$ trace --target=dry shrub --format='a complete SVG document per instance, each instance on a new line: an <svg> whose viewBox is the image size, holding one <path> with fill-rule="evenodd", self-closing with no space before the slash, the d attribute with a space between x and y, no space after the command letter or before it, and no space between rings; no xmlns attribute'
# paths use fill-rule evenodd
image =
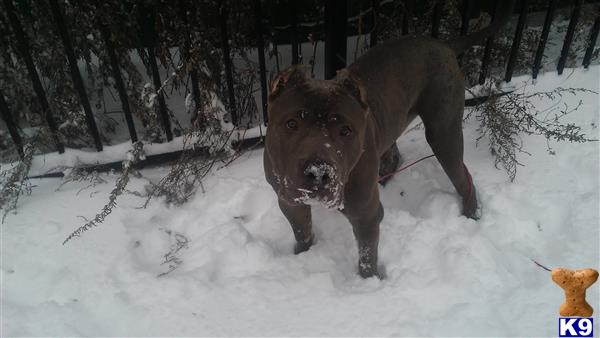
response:
<svg viewBox="0 0 600 338"><path fill-rule="evenodd" d="M548 141L564 141L582 143L598 140L588 138L582 131L582 127L570 122L564 122L565 117L578 110L582 104L581 99L574 107L566 104L562 99L566 95L576 96L586 93L595 93L590 90L582 88L565 88L559 87L553 90L528 94L521 92L512 92L500 95L489 86L488 91L489 99L476 107L467 116L467 118L473 114L480 124L477 130L479 133L478 142L485 138L489 141L490 152L495 156L495 164L497 168L501 166L507 173L511 181L515 179L518 166L523 166L517 159L519 154L532 155L525 150L521 135L538 135L543 137ZM545 97L555 103L551 107L541 110L533 103ZM555 154L554 150L548 145L548 153Z"/></svg>

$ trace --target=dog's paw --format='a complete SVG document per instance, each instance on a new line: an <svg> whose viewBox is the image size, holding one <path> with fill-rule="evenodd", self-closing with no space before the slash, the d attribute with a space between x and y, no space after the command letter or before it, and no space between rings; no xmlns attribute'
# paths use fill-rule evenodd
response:
<svg viewBox="0 0 600 338"><path fill-rule="evenodd" d="M310 248L314 243L314 239L315 237L313 233L310 238L304 241L297 241L294 248L294 254L297 255L301 253L309 250Z"/></svg>
<svg viewBox="0 0 600 338"><path fill-rule="evenodd" d="M469 218L476 220L480 220L482 212L479 201L478 202L476 190L474 185L472 185L471 197L468 201L466 200L463 201L463 215Z"/></svg>
<svg viewBox="0 0 600 338"><path fill-rule="evenodd" d="M482 216L482 207L480 201L477 201L477 206L474 213L473 217L470 217L475 220L479 220Z"/></svg>
<svg viewBox="0 0 600 338"><path fill-rule="evenodd" d="M359 270L358 273L362 278L367 279L367 278L376 277L381 280L385 279L386 276L385 271L385 266L381 265L375 268L367 267L363 267L359 266Z"/></svg>

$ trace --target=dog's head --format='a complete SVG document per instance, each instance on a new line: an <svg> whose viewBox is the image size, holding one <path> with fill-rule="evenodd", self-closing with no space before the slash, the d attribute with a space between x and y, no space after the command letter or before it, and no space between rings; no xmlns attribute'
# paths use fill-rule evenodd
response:
<svg viewBox="0 0 600 338"><path fill-rule="evenodd" d="M329 81L317 80L307 77L303 69L296 67L291 67L281 73L272 81L268 109L269 122L266 138L266 151L272 165L272 175L277 185L279 197L291 204L306 204L319 203L329 208L343 208L343 191L349 175L361 156L366 132L366 121L369 111L364 86L346 70L339 71L335 79Z"/></svg>

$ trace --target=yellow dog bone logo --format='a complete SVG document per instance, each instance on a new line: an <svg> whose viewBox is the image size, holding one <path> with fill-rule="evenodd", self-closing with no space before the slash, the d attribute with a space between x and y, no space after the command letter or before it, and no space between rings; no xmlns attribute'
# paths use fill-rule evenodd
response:
<svg viewBox="0 0 600 338"><path fill-rule="evenodd" d="M552 270L552 280L562 288L565 292L565 303L561 304L559 314L564 317L591 317L593 313L593 308L587 303L585 298L586 294L586 289L592 285L597 280L599 275L597 270L591 269L584 269L575 271L564 268L556 268Z"/></svg>

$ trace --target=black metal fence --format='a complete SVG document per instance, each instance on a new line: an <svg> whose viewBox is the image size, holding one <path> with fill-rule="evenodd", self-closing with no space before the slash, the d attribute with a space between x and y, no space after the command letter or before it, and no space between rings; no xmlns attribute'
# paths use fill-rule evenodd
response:
<svg viewBox="0 0 600 338"><path fill-rule="evenodd" d="M349 0L326 0L324 6L323 22L325 47L324 78L332 78L337 70L346 66L346 44ZM49 129L52 133L56 150L60 153L65 151L59 137L56 122L30 51L29 40L17 15L13 0L2 0L18 49L18 57L26 66L29 78ZM69 30L66 24L59 0L48 0L56 30L61 39L72 79L86 118L87 128L92 137L96 151L102 151L103 146L75 56ZM135 143L138 139L127 94L109 28L101 22L97 22L110 62L110 67L128 129L130 140ZM265 21L263 16L264 6L271 3L259 0L252 0L253 19L257 37L255 47L258 52L259 75L261 107L264 125L268 123L266 111L267 105L267 72L265 58ZM223 1L218 14L219 29L229 107L235 107L236 94L234 90L233 66L229 43L227 2ZM513 75L515 63L527 19L529 0L520 0L517 5L518 19L504 75L505 81L510 81ZM550 29L559 1L549 0L547 5L543 27L535 55L531 55L533 79L538 76ZM563 72L584 1L574 0L571 5L571 16L557 64L558 75ZM293 65L299 62L300 41L297 8L302 2L290 1L288 24L286 30L291 46L291 58ZM21 155L23 154L23 141L10 107L0 88L0 111L13 141ZM370 36L370 47L378 42L378 15L383 1L371 0L363 13L370 13L370 27L367 32ZM589 36L582 63L583 68L590 65L600 27L600 15L597 15L593 24L589 29ZM173 140L171 121L163 95L159 93L157 97L159 115L167 141ZM483 83L486 79L490 61L490 53L494 36L486 41L481 61L479 83ZM162 84L153 47L145 47L150 65L152 81L156 89ZM468 34L470 13L476 0L463 0L460 35ZM443 0L438 0L433 8L430 35L438 38ZM191 94L196 101L200 97L196 70L189 71L192 87ZM173 4L178 7L188 30L186 11L190 3L179 1ZM182 49L184 55L191 50L190 32L186 31ZM402 32L407 34L411 11L407 11L402 24ZM237 125L240 117L236 109L231 109L232 124ZM495 9L503 1L497 0L490 13L493 19ZM151 26L146 29L156 36L155 28ZM410 9L410 0L404 3ZM593 8L598 12L600 5Z"/></svg>

